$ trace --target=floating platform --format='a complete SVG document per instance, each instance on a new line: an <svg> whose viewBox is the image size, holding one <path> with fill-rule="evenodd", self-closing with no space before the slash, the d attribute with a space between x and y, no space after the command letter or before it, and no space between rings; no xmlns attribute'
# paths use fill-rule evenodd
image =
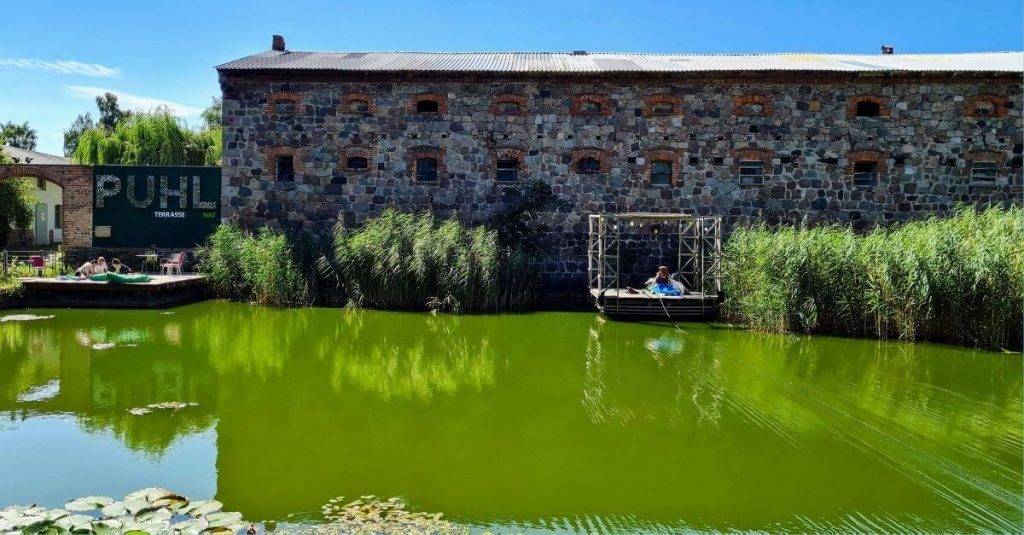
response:
<svg viewBox="0 0 1024 535"><path fill-rule="evenodd" d="M26 277L21 279L23 287L19 305L25 307L50 308L165 308L201 300L208 297L208 292L205 275L193 274L184 275L149 275L154 279L146 283L122 284L84 280L59 280L55 278Z"/></svg>
<svg viewBox="0 0 1024 535"><path fill-rule="evenodd" d="M717 318L719 299L717 295L692 292L682 296L658 296L643 290L638 290L639 293L629 293L624 289L590 289L591 294L599 311L610 318L617 319L707 320Z"/></svg>

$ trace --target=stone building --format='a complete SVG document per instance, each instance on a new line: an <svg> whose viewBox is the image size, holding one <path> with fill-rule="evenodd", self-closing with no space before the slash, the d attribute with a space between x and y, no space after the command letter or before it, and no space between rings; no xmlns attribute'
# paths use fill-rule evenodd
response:
<svg viewBox="0 0 1024 535"><path fill-rule="evenodd" d="M1022 197L1022 78L1024 53L895 54L887 47L878 55L777 54L749 55L692 55L573 53L355 53L288 51L278 37L272 49L219 66L224 122L223 215L246 224L326 234L338 219L353 225L391 205L481 221L503 208L511 188L536 179L548 184L560 203L535 217L545 233L548 271L580 281L586 268L586 213L622 211L683 211L722 215L728 225L750 222L842 221L860 228L949 210L958 204L1013 203Z"/></svg>

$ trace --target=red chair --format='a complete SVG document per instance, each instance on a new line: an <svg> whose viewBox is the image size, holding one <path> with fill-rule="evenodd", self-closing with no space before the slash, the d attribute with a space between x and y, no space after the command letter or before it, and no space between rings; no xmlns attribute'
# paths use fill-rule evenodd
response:
<svg viewBox="0 0 1024 535"><path fill-rule="evenodd" d="M182 275L182 270L185 258L185 252L171 254L169 258L160 263L161 274L171 275L173 274Z"/></svg>
<svg viewBox="0 0 1024 535"><path fill-rule="evenodd" d="M43 274L46 267L45 259L41 256L37 255L33 255L29 257L29 264L32 269L37 277L43 277Z"/></svg>

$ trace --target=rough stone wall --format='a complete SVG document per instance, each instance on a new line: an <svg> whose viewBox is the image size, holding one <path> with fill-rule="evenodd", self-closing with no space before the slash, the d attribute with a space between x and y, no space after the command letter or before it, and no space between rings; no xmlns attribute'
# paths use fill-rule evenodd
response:
<svg viewBox="0 0 1024 535"><path fill-rule="evenodd" d="M92 225L93 217L92 201L93 195L92 182L93 170L92 166L76 165L45 165L23 164L0 165L0 180L18 177L38 177L59 185L62 189L62 216L63 242L64 248L91 248L93 232Z"/></svg>
<svg viewBox="0 0 1024 535"><path fill-rule="evenodd" d="M520 155L520 182L536 179L549 183L561 206L539 216L537 224L545 229L545 269L553 275L582 282L586 268L586 217L587 213L626 211L691 212L722 215L728 227L749 222L844 221L860 228L951 210L957 203L1003 203L1021 200L1022 104L1019 77L835 77L774 79L610 78L465 79L441 81L421 77L329 78L310 75L286 79L270 77L222 78L224 121L223 215L247 225L300 229L324 236L338 218L355 225L390 205L480 221L501 208L507 184L494 181L497 154ZM414 156L436 153L442 160L437 183L418 183L411 177ZM761 160L765 173L762 185L740 185L738 165L740 160ZM672 184L657 187L648 181L651 158L672 160ZM973 160L998 163L996 183L984 186L970 183ZM295 158L295 182L279 183L273 174L273 155L288 154ZM856 162L874 162L879 175L874 185L854 186L852 177ZM578 174L575 163L588 155L600 160L599 174ZM878 104L880 117L854 117L860 100ZM438 103L439 113L417 114L415 102L419 96ZM346 170L346 158L355 155L369 159L367 170ZM975 116L977 102L994 106L987 116ZM366 111L354 105L352 101L367 100Z"/></svg>

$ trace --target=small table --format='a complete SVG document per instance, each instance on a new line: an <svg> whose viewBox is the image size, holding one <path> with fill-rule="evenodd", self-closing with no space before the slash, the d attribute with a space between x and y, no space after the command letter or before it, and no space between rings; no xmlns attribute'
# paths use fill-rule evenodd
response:
<svg viewBox="0 0 1024 535"><path fill-rule="evenodd" d="M146 271L146 266L151 264L153 268L153 272L155 273L159 267L158 264L159 255L156 253L149 254L140 254L134 255L141 259L142 264L140 272L145 273Z"/></svg>

